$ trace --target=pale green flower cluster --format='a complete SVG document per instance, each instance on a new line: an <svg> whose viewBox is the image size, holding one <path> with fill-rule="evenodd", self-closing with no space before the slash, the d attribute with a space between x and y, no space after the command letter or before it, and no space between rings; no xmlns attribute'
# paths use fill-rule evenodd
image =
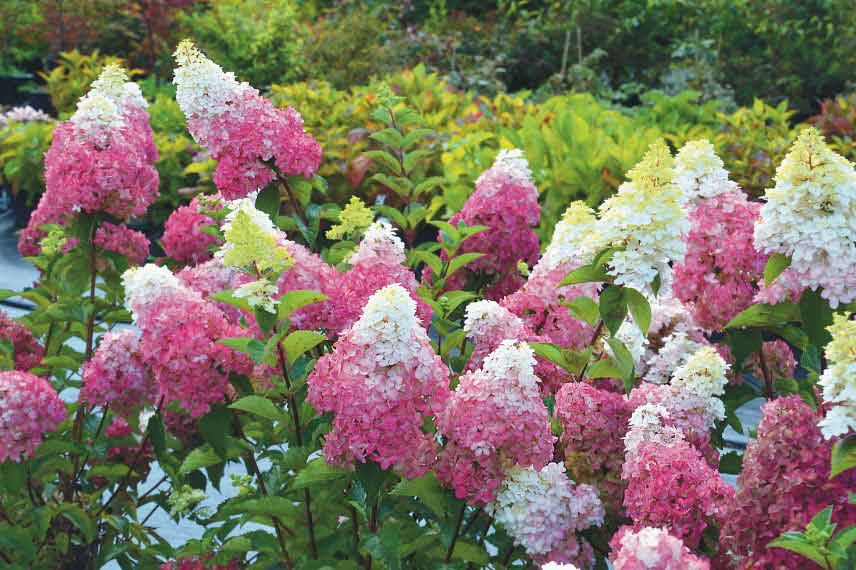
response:
<svg viewBox="0 0 856 570"><path fill-rule="evenodd" d="M294 260L287 248L279 244L281 233L266 214L256 209L250 200L236 200L233 208L226 217L226 221L223 227L224 231L225 243L217 253L217 257L221 259L224 265L238 268L262 275L270 275L277 277L284 271L293 265Z"/></svg>
<svg viewBox="0 0 856 570"><path fill-rule="evenodd" d="M362 231L373 223L374 219L374 214L359 197L352 196L349 202L344 208L339 215L339 223L335 225L326 232L327 239L339 240Z"/></svg>
<svg viewBox="0 0 856 570"><path fill-rule="evenodd" d="M835 315L833 323L828 328L833 340L826 346L825 353L830 365L819 378L819 383L822 388L824 401L833 405L819 425L823 434L827 439L845 435L856 430L856 322L841 315Z"/></svg>

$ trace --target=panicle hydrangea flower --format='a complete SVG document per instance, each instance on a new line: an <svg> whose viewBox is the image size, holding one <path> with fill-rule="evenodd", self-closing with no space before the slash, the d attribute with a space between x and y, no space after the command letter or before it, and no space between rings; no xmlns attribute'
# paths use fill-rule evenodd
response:
<svg viewBox="0 0 856 570"><path fill-rule="evenodd" d="M352 254L348 261L352 267L341 276L334 296L335 302L333 328L336 333L343 331L353 324L360 316L360 312L371 295L382 288L396 283L408 291L411 297L417 304L417 314L420 322L426 327L430 325L432 312L430 306L417 295L419 285L413 273L402 265L405 260L404 245L388 222L379 221L372 224L366 231L356 252Z"/></svg>
<svg viewBox="0 0 856 570"><path fill-rule="evenodd" d="M724 403L718 398L724 394L724 387L729 383L726 376L729 366L713 346L705 346L700 348L690 356L685 363L677 367L672 376L671 385L673 389L708 401L708 412L710 417L721 420L725 417Z"/></svg>
<svg viewBox="0 0 856 570"><path fill-rule="evenodd" d="M706 344L690 337L685 331L676 331L663 339L663 344L659 351L648 359L645 375L645 381L656 384L664 384L669 382L676 368L682 365L697 351Z"/></svg>
<svg viewBox="0 0 856 570"><path fill-rule="evenodd" d="M142 361L137 333L131 330L124 330L120 332L109 332L104 335L92 359L85 364L83 370L83 387L81 391L81 399L93 405L110 406L112 410L124 416L154 402L157 389L151 375Z"/></svg>
<svg viewBox="0 0 856 570"><path fill-rule="evenodd" d="M856 469L850 469L830 480L830 459L833 442L825 440L817 424L820 415L796 394L767 402L762 407L762 418L757 431L757 438L749 442L743 457L743 468L738 480L738 488L733 506L720 533L720 548L731 560L733 567L748 570L777 570L783 568L819 568L805 558L788 550L767 547L768 543L786 531L803 530L808 522L821 510L830 505L834 506L832 520L841 528L856 523L856 506L848 503L848 493L856 489Z"/></svg>
<svg viewBox="0 0 856 570"><path fill-rule="evenodd" d="M188 205L181 206L174 210L165 223L164 232L161 243L166 254L179 263L196 264L209 260L212 256L211 246L220 245L216 236L202 231L204 227L216 225L215 220L204 211L207 210L216 211L222 209L222 201L218 195L208 196L196 195Z"/></svg>
<svg viewBox="0 0 856 570"><path fill-rule="evenodd" d="M294 260L294 266L282 274L277 283L279 295L295 290L317 290L326 296L327 300L311 304L291 313L290 320L295 327L301 329L333 329L335 322L334 318L335 300L338 290L340 275L339 271L325 262L318 255L313 253L305 246L289 240L280 240L280 244L287 249Z"/></svg>
<svg viewBox="0 0 856 570"><path fill-rule="evenodd" d="M672 535L664 528L644 527L636 531L631 526L623 526L613 537L610 542L611 553L610 560L615 570L710 570L710 565L709 561L694 555L680 539Z"/></svg>
<svg viewBox="0 0 856 570"><path fill-rule="evenodd" d="M7 461L19 462L30 457L42 442L45 433L56 429L57 425L66 419L66 408L55 390L48 381L27 372L14 370L0 372L0 463Z"/></svg>
<svg viewBox="0 0 856 570"><path fill-rule="evenodd" d="M522 319L531 330L548 337L550 341L565 347L581 348L590 342L593 332L586 323L573 317L568 309L560 304L573 300L582 295L597 298L598 284L590 283L558 287L561 280L571 271L580 265L579 251L596 222L593 211L582 202L577 201L569 206L554 230L553 239L521 288L502 300L501 304Z"/></svg>
<svg viewBox="0 0 856 570"><path fill-rule="evenodd" d="M339 215L338 223L326 232L326 238L333 240L340 240L347 236L355 233L369 227L374 222L374 214L358 196L352 196L349 202L342 210Z"/></svg>
<svg viewBox="0 0 856 570"><path fill-rule="evenodd" d="M269 216L255 207L253 198L243 198L228 203L229 211L222 226L226 242L215 254L216 258L222 260L223 265L244 269L249 269L253 272L271 273L277 276L288 268L292 266L294 261L288 249L280 244L283 234L273 223Z"/></svg>
<svg viewBox="0 0 856 570"><path fill-rule="evenodd" d="M830 365L823 372L819 379L824 401L831 405L819 425L823 434L826 439L846 435L856 430L856 321L837 314L828 329L833 339L825 348L825 353Z"/></svg>
<svg viewBox="0 0 856 570"><path fill-rule="evenodd" d="M628 429L624 438L624 444L627 460L624 464L622 471L626 470L637 453L641 444L648 442L655 443L666 446L671 445L684 439L684 433L672 420L671 414L662 402L654 403L644 402L635 407L628 422ZM631 395L631 405L635 404L633 395Z"/></svg>
<svg viewBox="0 0 856 570"><path fill-rule="evenodd" d="M174 54L178 66L175 70L176 98L187 119L190 132L198 144L207 149L213 159L218 160L213 181L226 199L245 197L250 192L267 185L276 175L271 165L289 175L311 178L317 171L321 158L321 146L303 130L303 119L294 108L278 109L247 83L239 83L232 72L225 73L221 67L206 57L188 40L183 40Z"/></svg>
<svg viewBox="0 0 856 570"><path fill-rule="evenodd" d="M663 284L668 289L671 273L668 263L683 259L686 249L682 236L689 228L683 206L684 194L674 182L674 160L663 140L652 144L640 162L627 173L628 181L620 186L616 194L604 201L599 210L600 216L597 231L592 234L589 241L594 251L603 247L622 247L611 257L609 274L615 276L615 283L633 288L643 292L651 290L649 285L659 273Z"/></svg>
<svg viewBox="0 0 856 570"><path fill-rule="evenodd" d="M123 274L127 306L131 310L135 323L142 331L139 347L143 362L151 371L158 386L159 394L166 403L175 401L195 418L204 415L212 404L223 400L229 388L228 376L230 371L247 374L253 366L246 356L218 343L219 339L247 335L245 328L229 322L225 314L195 291L186 286L167 269L150 264L143 267L129 270Z"/></svg>
<svg viewBox="0 0 856 570"><path fill-rule="evenodd" d="M129 228L123 224L116 225L105 221L104 224L96 230L93 241L95 247L105 251L111 251L125 256L130 265L142 265L148 257L150 245L148 239L144 233Z"/></svg>
<svg viewBox="0 0 856 570"><path fill-rule="evenodd" d="M712 198L699 202L689 213L690 229L685 240L687 248L685 256L674 268L674 295L691 308L694 320L700 327L710 330L720 330L736 315L751 305L758 292L758 283L763 281L763 272L767 256L756 251L753 241L754 224L758 218L760 205L749 201L739 188L735 187Z"/></svg>
<svg viewBox="0 0 856 570"><path fill-rule="evenodd" d="M680 538L691 548L697 547L705 529L712 525L717 526L721 525L730 505L734 492L722 479L717 471L710 466L700 452L688 442L682 439L675 439L669 443L664 443L653 438L649 441L642 441L628 457L623 468L623 475L627 482L624 500L627 516L631 518L637 528L647 526L668 527L671 533Z"/></svg>
<svg viewBox="0 0 856 570"><path fill-rule="evenodd" d="M723 195L736 193L740 192L739 186L728 178L728 173L725 169L723 161L718 157L712 144L706 138L687 142L678 152L675 157L675 175L673 181L683 192L685 201L692 203L699 203L712 199L720 199Z"/></svg>
<svg viewBox="0 0 856 570"><path fill-rule="evenodd" d="M472 504L484 504L494 499L508 469L514 466L542 468L551 458L555 439L551 434L549 416L540 394L540 381L534 374L535 359L531 348L524 342L516 340L504 340L496 351L486 357L481 369L463 375L445 410L438 419L439 432L446 438L447 443L436 470L439 479L453 490L458 498L465 498Z"/></svg>
<svg viewBox="0 0 856 570"><path fill-rule="evenodd" d="M405 287L395 284L379 290L369 298L358 321L340 336L332 352L321 357L308 379L308 399L319 412L332 412L334 416L332 430L327 434L324 449L325 458L332 463L349 465L355 462L375 461L383 469L398 468L409 478L420 477L435 463L438 446L434 438L421 430L425 420L440 413L449 398L448 380L449 372L438 355L434 353L427 334L416 317L416 304Z"/></svg>
<svg viewBox="0 0 856 570"><path fill-rule="evenodd" d="M4 113L0 114L0 127L12 122L18 123L35 122L49 122L53 119L45 112L36 109L29 105L17 106L13 107Z"/></svg>
<svg viewBox="0 0 856 570"><path fill-rule="evenodd" d="M509 470L498 492L495 500L488 505L488 510L514 540L515 545L522 546L528 555L537 561L569 562L564 551L569 537L575 538L575 533L589 527L602 525L604 517L604 508L592 486L584 484L576 485L566 476L564 466L558 463L549 463L539 470L529 467L515 467ZM572 556L579 554L573 551Z"/></svg>
<svg viewBox="0 0 856 570"><path fill-rule="evenodd" d="M46 224L65 224L78 212L103 212L124 220L143 214L157 196L159 177L154 165L157 155L145 103L136 84L128 82L126 72L115 65L108 65L78 104L78 109L69 121L59 124L54 131L51 146L45 156L45 191L19 242L19 248L25 256L39 253L39 242L44 235L40 227Z"/></svg>
<svg viewBox="0 0 856 570"><path fill-rule="evenodd" d="M449 220L450 224L457 227L461 221L470 226L483 225L488 229L467 238L461 246L459 253L484 253L482 257L472 262L451 276L447 282L449 289L463 289L468 279L477 273L490 278L490 284L484 295L488 299L498 300L518 289L523 281L516 268L521 260L532 266L537 262L539 251L539 240L532 227L537 226L540 216L540 206L538 202L538 192L531 180L531 172L522 151L518 149L506 150L502 149L499 153L492 167L480 175L476 182L475 191L469 196L462 209ZM431 273L427 269L426 277Z"/></svg>
<svg viewBox="0 0 856 570"><path fill-rule="evenodd" d="M44 348L25 325L13 319L4 312L0 310L0 339L9 341L12 345L15 370L27 371L39 365L44 355Z"/></svg>
<svg viewBox="0 0 856 570"><path fill-rule="evenodd" d="M237 289L244 284L252 280L252 277L233 267L224 266L220 259L215 258L192 267L188 266L179 271L176 276L185 286L197 292L205 299L215 304L226 316L233 323L239 323L242 317L250 323L255 323L255 317L251 314L225 302L214 300L212 296L222 291Z"/></svg>
<svg viewBox="0 0 856 570"><path fill-rule="evenodd" d="M624 457L624 446L622 440L627 430L631 409L622 394L599 389L585 383L573 382L562 386L557 393L554 412L562 427L561 443L567 466L573 479L598 486L608 512L618 514L620 510L624 485L620 475Z"/></svg>
<svg viewBox="0 0 856 570"><path fill-rule="evenodd" d="M856 226L853 222L856 217L856 173L852 163L830 149L816 129L808 128L801 133L777 170L775 186L767 191L754 234L756 247L766 254L779 253L791 258L790 268L803 286L813 289L822 288L822 295L833 307L856 300Z"/></svg>
<svg viewBox="0 0 856 570"><path fill-rule="evenodd" d="M789 267L782 272L770 285L766 285L762 279L758 284L759 289L754 298L752 303L764 303L774 305L785 301L797 303L805 287L800 283L799 274Z"/></svg>
<svg viewBox="0 0 856 570"><path fill-rule="evenodd" d="M464 326L467 336L476 346L466 368L470 372L481 367L485 358L499 347L503 340L509 339L530 342L550 342L549 338L534 334L518 317L494 301L484 300L467 304ZM545 393L552 394L569 378L565 372L550 361L536 357L535 373L542 382L542 387Z"/></svg>
<svg viewBox="0 0 856 570"><path fill-rule="evenodd" d="M762 350L767 368L770 374L773 379L786 378L793 378L796 370L797 364L792 351L788 344L782 340L778 339L773 341L767 341L762 344ZM747 358L743 364L743 368L749 371L758 379L764 379L764 373L757 351Z"/></svg>

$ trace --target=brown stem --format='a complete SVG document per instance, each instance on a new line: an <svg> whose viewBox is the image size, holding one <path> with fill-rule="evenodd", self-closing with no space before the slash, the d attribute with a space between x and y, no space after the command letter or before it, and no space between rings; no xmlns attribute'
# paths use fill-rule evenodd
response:
<svg viewBox="0 0 856 570"><path fill-rule="evenodd" d="M763 342L762 347L758 350L759 362L761 368L764 381L764 387L765 397L769 400L775 399L775 394L773 378L772 378L766 358L763 351Z"/></svg>
<svg viewBox="0 0 856 570"><path fill-rule="evenodd" d="M508 566L509 563L513 555L515 550L515 546L513 544L508 550L504 557L502 562L503 566Z"/></svg>
<svg viewBox="0 0 856 570"><path fill-rule="evenodd" d="M483 511L483 507L478 507L469 520L461 533L462 535L466 535L473 526L480 516Z"/></svg>
<svg viewBox="0 0 856 570"><path fill-rule="evenodd" d="M109 403L103 407L103 414L92 440L93 445L98 438L103 430L109 409ZM86 455L82 461L78 471L76 473L73 480L77 482L85 469L90 457L90 452L87 451Z"/></svg>
<svg viewBox="0 0 856 570"><path fill-rule="evenodd" d="M602 330L605 322L601 319L595 328L592 336L588 346L593 346L600 334ZM588 367L589 363L587 362L581 371L578 380L581 381L584 377Z"/></svg>
<svg viewBox="0 0 856 570"><path fill-rule="evenodd" d="M133 458L128 467L128 470L122 480L108 499L106 503L100 508L96 516L97 517L106 510L118 495L128 484L138 462L144 451L146 445L149 439L149 430L147 430ZM160 415L165 396L161 396L155 412L155 416Z"/></svg>
<svg viewBox="0 0 856 570"><path fill-rule="evenodd" d="M445 556L445 562L448 563L450 562L459 536L465 513L466 509L466 503L464 503L461 508L457 521L454 533L448 549Z"/></svg>
<svg viewBox="0 0 856 570"><path fill-rule="evenodd" d="M137 502L139 504L156 490L168 479L168 475L165 475L147 491L138 497Z"/></svg>
<svg viewBox="0 0 856 570"><path fill-rule="evenodd" d="M275 164L272 159L262 162L273 171L277 179L286 190L290 204L294 213L298 216L304 226L308 227L308 221L286 177L282 172Z"/></svg>

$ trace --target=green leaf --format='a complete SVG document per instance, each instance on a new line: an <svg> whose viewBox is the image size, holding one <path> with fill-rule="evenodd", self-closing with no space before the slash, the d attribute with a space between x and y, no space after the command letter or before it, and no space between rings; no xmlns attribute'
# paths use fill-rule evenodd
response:
<svg viewBox="0 0 856 570"><path fill-rule="evenodd" d="M280 195L278 186L275 184L269 184L260 191L256 199L255 207L269 216L273 221L279 215L280 201Z"/></svg>
<svg viewBox="0 0 856 570"><path fill-rule="evenodd" d="M389 206L381 205L376 205L371 208L379 214L388 218L400 228L408 228L407 220L403 213L397 209Z"/></svg>
<svg viewBox="0 0 856 570"><path fill-rule="evenodd" d="M333 467L327 464L323 457L318 457L307 464L305 468L301 470L292 482L291 488L297 490L309 487L319 483L323 483L349 478L352 474L344 470Z"/></svg>
<svg viewBox="0 0 856 570"><path fill-rule="evenodd" d="M439 256L427 251L415 250L411 252L413 256L427 265L431 270L435 277L438 277L442 272L442 262Z"/></svg>
<svg viewBox="0 0 856 570"><path fill-rule="evenodd" d="M253 309L245 298L236 297L234 294L234 290L225 290L214 294L210 297L214 300L220 301L245 311L252 313Z"/></svg>
<svg viewBox="0 0 856 570"><path fill-rule="evenodd" d="M624 288L619 286L610 286L602 291L599 298L599 310L601 317L610 333L614 336L623 323L626 316L628 308Z"/></svg>
<svg viewBox="0 0 856 570"><path fill-rule="evenodd" d="M412 182L407 178L400 176L391 176L379 173L372 176L372 179L389 188L402 196L407 196L410 192L413 186Z"/></svg>
<svg viewBox="0 0 856 570"><path fill-rule="evenodd" d="M4 527L0 528L0 546L3 552L13 555L15 559L25 563L32 561L35 557L36 552L32 537L24 528L16 526L14 527ZM17 568L13 564L10 568Z"/></svg>
<svg viewBox="0 0 856 570"><path fill-rule="evenodd" d="M430 177L418 183L414 188L414 195L417 196L430 191L437 187L442 185L446 182L445 178L433 176L435 177Z"/></svg>
<svg viewBox="0 0 856 570"><path fill-rule="evenodd" d="M230 405L229 408L243 411L249 413L274 421L283 420L283 413L270 399L257 395L250 395L244 397Z"/></svg>
<svg viewBox="0 0 856 570"><path fill-rule="evenodd" d="M743 456L737 452L731 451L730 452L723 454L720 459L719 471L722 473L737 475L742 471Z"/></svg>
<svg viewBox="0 0 856 570"><path fill-rule="evenodd" d="M384 168L389 172L396 175L401 174L401 166L397 158L390 153L384 150L372 150L364 153L364 155L368 157L376 164L380 167ZM385 176L382 173L381 176Z"/></svg>
<svg viewBox="0 0 856 570"><path fill-rule="evenodd" d="M563 287L568 285L592 282L605 282L609 279L606 266L598 266L593 264L580 267L568 273L559 283L557 287Z"/></svg>
<svg viewBox="0 0 856 570"><path fill-rule="evenodd" d="M824 347L827 343L831 341L831 335L826 328L833 323L833 312L827 301L822 298L818 292L810 289L806 289L801 296L799 302L799 307L800 313L803 323L803 328L810 338L811 342L819 347Z"/></svg>
<svg viewBox="0 0 856 570"><path fill-rule="evenodd" d="M461 240L461 236L460 233L456 227L449 223L444 221L433 220L428 223L438 228L441 232L445 233L448 238L453 242L457 242Z"/></svg>
<svg viewBox="0 0 856 570"><path fill-rule="evenodd" d="M631 288L625 288L624 291L625 298L631 315L644 336L647 336L651 321L652 315L650 304L643 294Z"/></svg>
<svg viewBox="0 0 856 570"><path fill-rule="evenodd" d="M800 309L796 304L790 303L781 303L776 305L762 304L753 305L743 311L733 318L725 327L725 329L746 328L760 328L786 324L793 321L801 321Z"/></svg>
<svg viewBox="0 0 856 570"><path fill-rule="evenodd" d="M374 140L397 150L403 146L403 137L399 131L393 128L387 128L370 134L369 137Z"/></svg>
<svg viewBox="0 0 856 570"><path fill-rule="evenodd" d="M769 286L782 272L790 266L791 262L790 258L780 253L774 253L766 262L764 270L764 281L766 286Z"/></svg>
<svg viewBox="0 0 856 570"><path fill-rule="evenodd" d="M450 261L447 276L451 275L461 268L484 255L481 253L465 253L455 257Z"/></svg>
<svg viewBox="0 0 856 570"><path fill-rule="evenodd" d="M96 527L95 523L83 509L75 504L67 503L63 503L56 507L56 514L65 518L71 522L74 526L80 530L87 542L93 541L96 533Z"/></svg>
<svg viewBox="0 0 856 570"><path fill-rule="evenodd" d="M283 294L278 301L278 318L281 320L290 316L294 311L312 304L327 300L327 297L319 291L311 290L292 290Z"/></svg>
<svg viewBox="0 0 856 570"><path fill-rule="evenodd" d="M250 356L254 362L259 363L264 358L265 346L261 341L255 338L245 337L237 337L235 338L227 338L219 339L218 343Z"/></svg>
<svg viewBox="0 0 856 570"><path fill-rule="evenodd" d="M417 150L405 154L403 161L404 170L409 174L419 162L421 160L430 157L433 153L429 150Z"/></svg>
<svg viewBox="0 0 856 570"><path fill-rule="evenodd" d="M808 541L801 533L795 532L787 532L767 544L768 548L776 547L790 550L814 561L822 567L827 566L822 554L815 545Z"/></svg>
<svg viewBox="0 0 856 570"><path fill-rule="evenodd" d="M592 379L601 378L622 378L622 371L613 363L611 359L603 359L592 363L586 368L585 376Z"/></svg>
<svg viewBox="0 0 856 570"><path fill-rule="evenodd" d="M308 330L298 330L289 334L282 343L289 363L293 365L304 353L327 340L327 336L322 333Z"/></svg>
<svg viewBox="0 0 856 570"><path fill-rule="evenodd" d="M208 445L204 445L191 451L180 466L179 471L179 475L185 475L202 468L220 463L224 460Z"/></svg>
<svg viewBox="0 0 856 570"><path fill-rule="evenodd" d="M222 457L226 458L226 437L232 433L233 415L228 408L221 405L215 405L210 412L205 415L199 420L198 425L199 430L204 440L214 449L216 453Z"/></svg>
<svg viewBox="0 0 856 570"><path fill-rule="evenodd" d="M480 567L484 567L488 564L489 560L487 552L483 548L464 540L459 540L456 544L453 555L453 558L458 559L478 565Z"/></svg>
<svg viewBox="0 0 856 570"><path fill-rule="evenodd" d="M561 303L569 309L572 315L576 318L586 322L589 326L594 327L599 319L599 309L597 303L591 298L584 296L580 296L570 301Z"/></svg>
<svg viewBox="0 0 856 570"><path fill-rule="evenodd" d="M261 307L256 307L254 310L255 319L258 326L262 333L266 336L273 330L277 322L277 315L268 311Z"/></svg>
<svg viewBox="0 0 856 570"><path fill-rule="evenodd" d="M240 513L254 516L271 517L275 517L286 520L294 519L301 515L302 510L290 500L283 497L275 496L268 496L260 498L236 502L231 502L222 508L222 514L227 515L231 515Z"/></svg>
<svg viewBox="0 0 856 570"><path fill-rule="evenodd" d="M447 516L454 505L454 502L446 490L439 484L434 473L429 471L427 474L417 479L410 480L404 479L393 488L389 494L399 496L406 496L418 498L425 505L440 518Z"/></svg>
<svg viewBox="0 0 856 570"><path fill-rule="evenodd" d="M847 470L856 467L856 435L851 435L835 443L832 449L830 478L835 477Z"/></svg>

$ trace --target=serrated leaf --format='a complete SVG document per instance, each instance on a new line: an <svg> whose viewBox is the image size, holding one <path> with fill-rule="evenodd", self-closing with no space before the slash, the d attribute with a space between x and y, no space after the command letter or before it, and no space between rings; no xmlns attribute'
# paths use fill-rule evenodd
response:
<svg viewBox="0 0 856 570"><path fill-rule="evenodd" d="M315 290L291 290L283 294L278 301L278 305L277 314L279 319L282 320L288 317L295 311L309 305L327 300L326 296L320 292Z"/></svg>
<svg viewBox="0 0 856 570"><path fill-rule="evenodd" d="M451 259L447 273L447 277L451 275L468 264L485 255L481 253L464 253Z"/></svg>
<svg viewBox="0 0 856 570"><path fill-rule="evenodd" d="M587 265L575 269L567 274L559 283L557 287L563 287L569 285L592 282L603 282L608 280L607 268L605 266Z"/></svg>
<svg viewBox="0 0 856 570"><path fill-rule="evenodd" d="M639 292L631 288L624 288L624 294L626 303L632 317L644 336L647 336L652 317L652 313L650 305L647 299Z"/></svg>
<svg viewBox="0 0 856 570"><path fill-rule="evenodd" d="M773 281L786 269L790 266L791 262L790 258L780 253L775 253L770 256L765 265L764 272L764 281L766 286L770 286Z"/></svg>
<svg viewBox="0 0 856 570"><path fill-rule="evenodd" d="M327 340L327 336L322 333L308 330L298 330L289 334L282 343L284 349L289 363L293 365L304 353Z"/></svg>
<svg viewBox="0 0 856 570"><path fill-rule="evenodd" d="M776 547L790 550L808 558L819 564L822 567L826 565L822 554L817 547L807 540L801 533L793 532L787 532L767 544L767 548L771 548Z"/></svg>
<svg viewBox="0 0 856 570"><path fill-rule="evenodd" d="M265 397L257 395L248 395L229 405L229 408L243 411L249 413L274 421L283 420L283 413L272 401Z"/></svg>
<svg viewBox="0 0 856 570"><path fill-rule="evenodd" d="M319 457L308 463L305 468L301 470L292 482L291 489L301 489L306 488L318 483L323 483L348 478L352 474L344 470L333 467L327 464L323 457Z"/></svg>
<svg viewBox="0 0 856 570"><path fill-rule="evenodd" d="M743 311L734 317L725 327L725 329L746 328L760 328L786 324L790 322L800 320L800 309L796 304L790 303L781 303L776 305L762 304L753 305Z"/></svg>

